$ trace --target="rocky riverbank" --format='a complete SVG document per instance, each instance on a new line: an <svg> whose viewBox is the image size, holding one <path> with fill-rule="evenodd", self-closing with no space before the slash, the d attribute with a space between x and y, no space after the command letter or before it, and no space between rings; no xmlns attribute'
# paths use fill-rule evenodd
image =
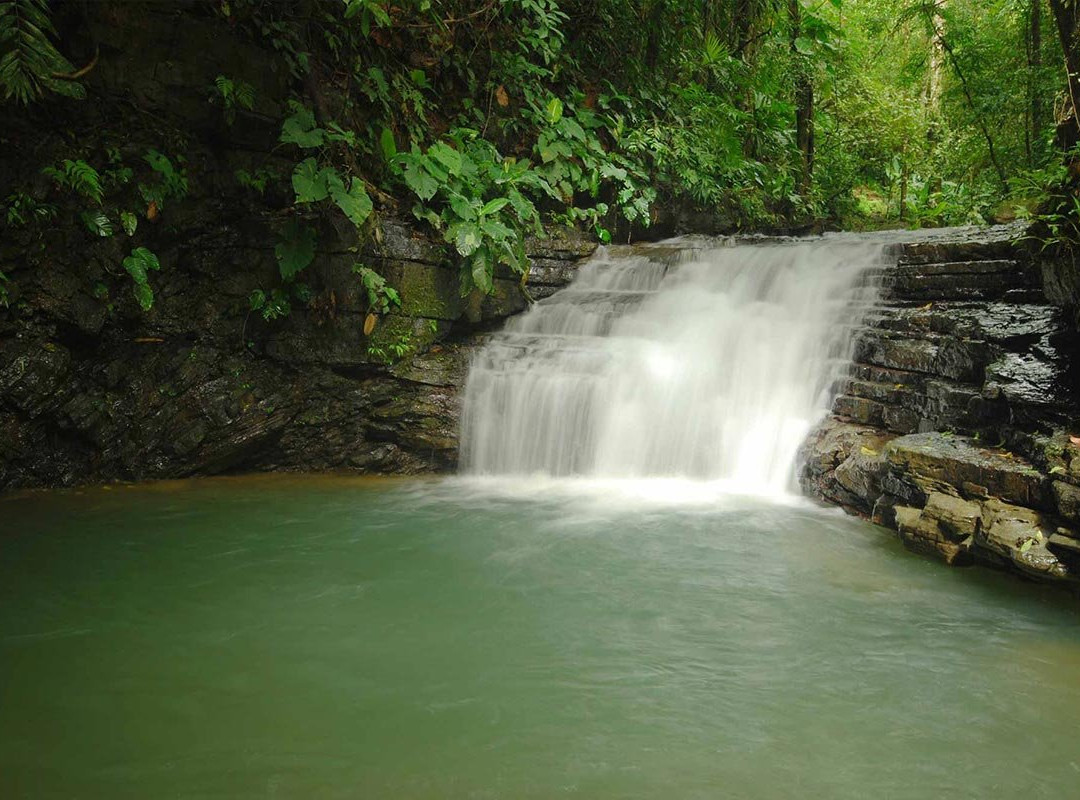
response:
<svg viewBox="0 0 1080 800"><path fill-rule="evenodd" d="M223 224L188 238L169 257L173 263L208 266L165 275L154 308L144 316L136 309L112 313L90 294L93 285L56 271L19 272L19 308L0 324L0 488L70 485L113 480L177 477L245 470L321 470L341 468L376 472L415 473L453 469L457 456L458 397L470 348L487 327L527 307L518 280L503 275L493 296L460 297L456 270L446 247L393 220L383 220L379 236L364 255L401 294L401 310L382 318L370 337L363 333L366 304L348 251L322 253L309 270L314 302L295 309L286 321L267 324L248 310L247 296L277 269L271 252ZM530 290L539 296L569 282L576 262L596 246L573 233L555 232L549 239L530 241ZM222 264L244 263L221 282ZM399 357L387 356L393 346L404 348Z"/></svg>
<svg viewBox="0 0 1080 800"><path fill-rule="evenodd" d="M1074 436L1077 414L1076 336L1068 303L1051 304L1043 287L1057 267L1040 263L1013 242L1020 231L1008 227L970 234L950 235L901 246L896 266L883 270L883 306L857 335L854 367L834 401L833 412L803 444L800 480L805 492L896 530L906 546L958 566L984 562L1045 581L1074 582L1080 579L1080 440Z"/></svg>

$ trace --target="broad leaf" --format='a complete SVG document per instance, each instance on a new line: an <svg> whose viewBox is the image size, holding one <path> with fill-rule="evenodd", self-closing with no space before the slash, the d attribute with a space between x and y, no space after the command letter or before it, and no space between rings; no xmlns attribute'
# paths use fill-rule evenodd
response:
<svg viewBox="0 0 1080 800"><path fill-rule="evenodd" d="M546 114L548 122L553 125L557 123L562 119L563 113L563 105L562 101L554 97L548 104L546 108Z"/></svg>
<svg viewBox="0 0 1080 800"><path fill-rule="evenodd" d="M462 222L454 225L447 231L448 238L452 241L460 255L467 257L476 252L482 241L482 234L477 225L471 222Z"/></svg>
<svg viewBox="0 0 1080 800"><path fill-rule="evenodd" d="M491 219L484 219L480 224L482 231L485 235L498 242L502 242L513 237L514 231L510 228L497 220Z"/></svg>
<svg viewBox="0 0 1080 800"><path fill-rule="evenodd" d="M471 274L474 285L486 294L490 294L493 289L492 271L490 262L486 255L486 250L480 250L474 255L471 265Z"/></svg>
<svg viewBox="0 0 1080 800"><path fill-rule="evenodd" d="M345 215L358 227L364 223L370 215L373 209L373 203L362 182L358 178L353 177L347 192L340 178L335 172L329 181L329 191L333 200Z"/></svg>
<svg viewBox="0 0 1080 800"><path fill-rule="evenodd" d="M496 198L485 204L480 210L480 214L484 216L496 213L510 203L509 198Z"/></svg>
<svg viewBox="0 0 1080 800"><path fill-rule="evenodd" d="M439 187L439 183L417 164L410 164L406 169L404 175L405 182L414 193L424 201L430 200L435 195Z"/></svg>
<svg viewBox="0 0 1080 800"><path fill-rule="evenodd" d="M336 172L330 168L319 169L315 159L309 157L298 164L292 176L292 183L298 203L318 202L326 198L329 194L328 185L328 179L330 175L337 177Z"/></svg>
<svg viewBox="0 0 1080 800"><path fill-rule="evenodd" d="M455 192L450 194L448 200L450 206L452 210L457 216L463 220L470 221L475 220L477 215L476 203Z"/></svg>
<svg viewBox="0 0 1080 800"><path fill-rule="evenodd" d="M279 263L279 272L284 280L290 280L310 264L314 257L316 237L315 231L309 227L303 226L296 222L289 222L281 232L281 239L275 247L275 254Z"/></svg>
<svg viewBox="0 0 1080 800"><path fill-rule="evenodd" d="M444 166L452 176L461 174L462 166L462 155L456 150L442 142L438 142L430 147L428 151L428 156L436 160Z"/></svg>
<svg viewBox="0 0 1080 800"><path fill-rule="evenodd" d="M282 143L294 144L302 148L308 149L320 147L324 141L324 131L317 127L313 113L308 109L294 102L291 106L295 113L284 121L279 139Z"/></svg>
<svg viewBox="0 0 1080 800"><path fill-rule="evenodd" d="M110 237L115 233L113 224L103 212L81 212L80 216L89 231L93 234L102 237Z"/></svg>
<svg viewBox="0 0 1080 800"><path fill-rule="evenodd" d="M392 131L388 128L383 128L380 138L380 146L385 160L389 162L393 161L398 152L395 139Z"/></svg>
<svg viewBox="0 0 1080 800"><path fill-rule="evenodd" d="M133 293L136 299L143 311L147 311L153 306L154 295L150 286L146 283L136 283L133 288Z"/></svg>

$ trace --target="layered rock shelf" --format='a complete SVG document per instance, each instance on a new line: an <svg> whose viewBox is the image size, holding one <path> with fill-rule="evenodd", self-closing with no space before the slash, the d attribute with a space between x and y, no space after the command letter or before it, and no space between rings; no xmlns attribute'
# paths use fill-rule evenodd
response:
<svg viewBox="0 0 1080 800"><path fill-rule="evenodd" d="M1043 266L1014 242L1022 231L1012 226L971 234L956 234L900 246L896 265L881 271L882 301L856 335L854 364L835 397L833 412L804 443L799 478L805 492L896 530L906 546L956 566L984 563L1009 569L1039 580L1066 582L1080 581L1080 438L1075 437L1077 382L1071 358L1078 345L1068 310L1048 303L1042 287Z"/></svg>
<svg viewBox="0 0 1080 800"><path fill-rule="evenodd" d="M401 293L402 307L381 318L369 336L363 332L368 305L352 266L358 258L345 241L321 254L307 272L315 297L283 321L267 323L248 309L247 296L276 273L272 250L226 224L211 225L180 241L169 260L190 268L163 276L154 308L147 315L129 307L109 311L90 295L92 284L78 277L78 270L19 274L21 314L0 322L0 489L215 474L238 471L343 469L384 473L417 473L453 470L458 457L459 390L471 349L489 327L528 306L519 277L497 275L494 295L460 296L457 268L445 246L388 217L361 255ZM531 267L526 290L543 297L569 282L577 262L596 248L589 240L562 229L528 243Z"/></svg>

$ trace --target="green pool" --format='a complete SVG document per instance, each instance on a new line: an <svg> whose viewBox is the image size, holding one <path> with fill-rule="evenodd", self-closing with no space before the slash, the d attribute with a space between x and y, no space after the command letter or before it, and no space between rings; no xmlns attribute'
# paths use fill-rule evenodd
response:
<svg viewBox="0 0 1080 800"><path fill-rule="evenodd" d="M1080 791L1080 613L1075 599L986 571L954 571L905 552L888 534L865 523L796 502L718 496L693 485L367 480L332 477L260 477L16 495L0 498L0 798L799 798L1066 798Z"/></svg>

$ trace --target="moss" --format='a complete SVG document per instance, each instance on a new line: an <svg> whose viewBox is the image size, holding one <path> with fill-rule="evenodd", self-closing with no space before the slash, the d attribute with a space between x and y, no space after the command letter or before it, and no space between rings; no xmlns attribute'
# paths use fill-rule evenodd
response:
<svg viewBox="0 0 1080 800"><path fill-rule="evenodd" d="M404 315L434 319L451 320L457 319L461 315L464 305L459 291L457 275L451 270L403 261L400 265L400 272L395 283L402 302L400 313Z"/></svg>

